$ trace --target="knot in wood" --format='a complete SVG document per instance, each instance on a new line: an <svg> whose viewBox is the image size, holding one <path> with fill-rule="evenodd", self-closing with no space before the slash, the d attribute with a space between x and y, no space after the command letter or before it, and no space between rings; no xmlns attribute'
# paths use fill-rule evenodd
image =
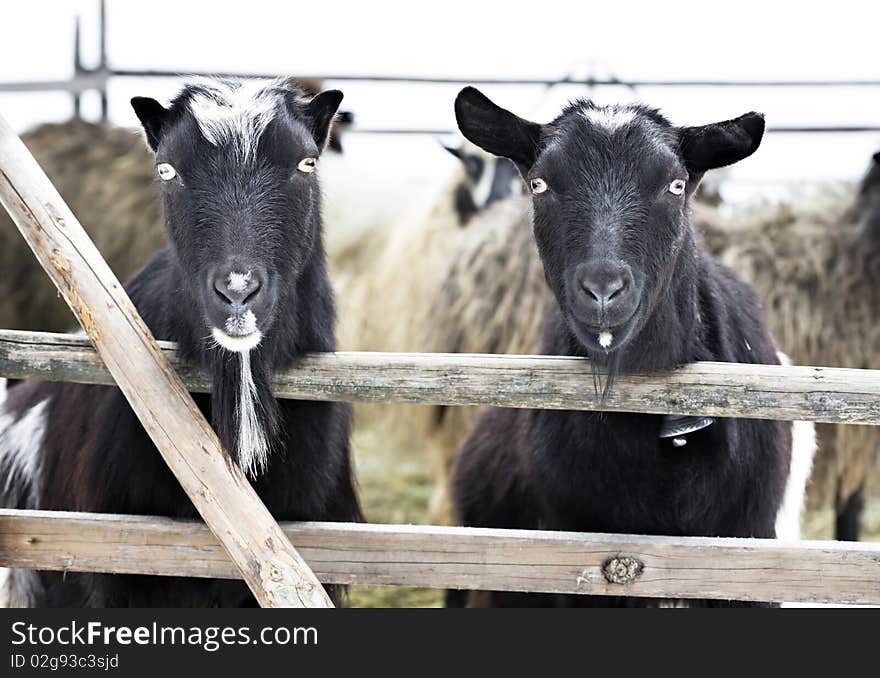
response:
<svg viewBox="0 0 880 678"><path fill-rule="evenodd" d="M608 582L615 584L628 584L632 582L641 574L643 567L642 563L635 558L626 556L619 556L609 559L603 566L602 571L605 578Z"/></svg>

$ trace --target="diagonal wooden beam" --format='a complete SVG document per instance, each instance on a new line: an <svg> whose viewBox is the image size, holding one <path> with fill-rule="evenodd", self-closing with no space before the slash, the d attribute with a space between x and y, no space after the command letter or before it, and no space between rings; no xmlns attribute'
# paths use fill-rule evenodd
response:
<svg viewBox="0 0 880 678"><path fill-rule="evenodd" d="M60 195L8 123L0 115L0 200L80 323L94 347L168 465L241 574L262 607L332 607L331 600L235 464L224 454L217 436L205 420L118 281Z"/></svg>

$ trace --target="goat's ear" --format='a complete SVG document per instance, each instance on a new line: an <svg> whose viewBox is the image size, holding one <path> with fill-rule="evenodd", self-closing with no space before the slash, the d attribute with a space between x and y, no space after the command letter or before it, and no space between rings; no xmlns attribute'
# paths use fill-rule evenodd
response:
<svg viewBox="0 0 880 678"><path fill-rule="evenodd" d="M690 173L699 174L709 170L733 164L753 154L760 145L765 129L764 116L759 113L751 112L734 119L702 126L678 128L681 154Z"/></svg>
<svg viewBox="0 0 880 678"><path fill-rule="evenodd" d="M508 158L516 164L524 176L536 160L542 129L542 125L521 118L495 104L478 90L472 87L466 87L460 91L455 101L455 114L459 129L468 140L492 154Z"/></svg>
<svg viewBox="0 0 880 678"><path fill-rule="evenodd" d="M341 154L343 153L342 136L344 131L352 126L356 117L352 111L338 111L331 129L328 144L328 148L333 151Z"/></svg>
<svg viewBox="0 0 880 678"><path fill-rule="evenodd" d="M131 104L144 129L146 140L151 149L156 152L162 135L163 129L168 117L169 111L154 99L146 97L135 97L131 99Z"/></svg>
<svg viewBox="0 0 880 678"><path fill-rule="evenodd" d="M313 138L321 153L328 143L332 126L339 106L344 96L340 90L327 90L316 94L306 106L306 114L309 120L310 128Z"/></svg>
<svg viewBox="0 0 880 678"><path fill-rule="evenodd" d="M474 181L478 181L485 167L485 159L476 153L469 153L465 148L449 146L442 143L442 147L462 164L468 176Z"/></svg>
<svg viewBox="0 0 880 678"><path fill-rule="evenodd" d="M443 149L456 158L460 160L463 154L460 148L448 145L438 140L438 141Z"/></svg>

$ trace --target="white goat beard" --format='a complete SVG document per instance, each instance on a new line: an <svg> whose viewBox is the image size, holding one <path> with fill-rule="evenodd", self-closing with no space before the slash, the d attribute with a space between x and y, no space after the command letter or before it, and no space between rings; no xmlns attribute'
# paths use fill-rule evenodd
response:
<svg viewBox="0 0 880 678"><path fill-rule="evenodd" d="M225 324L225 331L215 327L212 331L212 335L216 343L227 350L238 353L249 352L258 346L262 338L262 334L257 328L256 316L249 310L239 317L228 317Z"/></svg>
<svg viewBox="0 0 880 678"><path fill-rule="evenodd" d="M260 424L256 411L257 393L251 369L249 351L240 352L241 375L240 388L237 410L239 429L237 444L237 453L239 465L243 472L252 479L256 479L266 470L269 448L264 429Z"/></svg>
<svg viewBox="0 0 880 678"><path fill-rule="evenodd" d="M212 336L215 342L223 348L231 352L245 354L249 352L258 346L262 337L261 333L258 331L252 334L240 337L228 335L223 331L218 328L213 328L212 332Z"/></svg>
<svg viewBox="0 0 880 678"><path fill-rule="evenodd" d="M607 331L602 331L598 336L598 342L601 347L606 349L610 347L612 343L613 339L613 334Z"/></svg>

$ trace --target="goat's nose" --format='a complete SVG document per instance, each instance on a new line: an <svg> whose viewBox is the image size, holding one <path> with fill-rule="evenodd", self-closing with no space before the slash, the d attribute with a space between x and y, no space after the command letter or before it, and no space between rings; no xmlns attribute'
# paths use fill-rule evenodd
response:
<svg viewBox="0 0 880 678"><path fill-rule="evenodd" d="M263 286L262 281L262 275L257 271L249 269L244 271L234 270L219 270L213 274L213 287L219 298L223 303L234 306L248 306L257 298Z"/></svg>
<svg viewBox="0 0 880 678"><path fill-rule="evenodd" d="M604 306L609 304L623 291L626 286L626 282L622 276L612 277L614 278L603 279L581 278L580 283L585 292L596 302Z"/></svg>
<svg viewBox="0 0 880 678"><path fill-rule="evenodd" d="M626 298L632 286L632 275L628 266L622 263L604 262L596 262L579 266L577 273L577 283L583 292L584 299L599 310L606 310Z"/></svg>

